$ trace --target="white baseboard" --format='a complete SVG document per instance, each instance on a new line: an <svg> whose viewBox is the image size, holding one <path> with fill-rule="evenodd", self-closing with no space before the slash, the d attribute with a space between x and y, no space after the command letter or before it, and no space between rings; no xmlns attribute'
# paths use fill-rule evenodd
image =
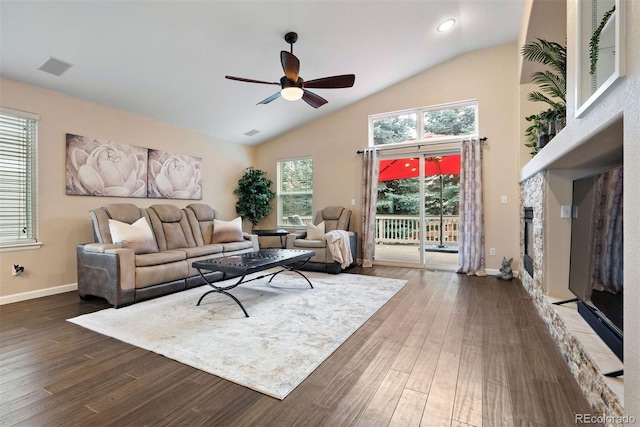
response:
<svg viewBox="0 0 640 427"><path fill-rule="evenodd" d="M43 297L77 290L78 288L77 283L69 284L27 292L0 297L0 305L2 305Z"/></svg>

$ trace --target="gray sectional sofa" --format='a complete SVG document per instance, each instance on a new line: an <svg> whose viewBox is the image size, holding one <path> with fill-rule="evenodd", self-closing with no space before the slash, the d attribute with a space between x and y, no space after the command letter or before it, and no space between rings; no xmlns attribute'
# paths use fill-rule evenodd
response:
<svg viewBox="0 0 640 427"><path fill-rule="evenodd" d="M77 245L78 292L81 299L93 296L104 298L116 308L154 297L202 285L204 281L196 269L191 266L193 261L260 250L257 236L241 232L239 237L229 241L228 235L224 238L214 230L214 223L222 229L222 223L213 220L221 220L219 212L205 204L191 204L183 209L167 204L157 204L144 209L128 203L106 204L90 212L93 228L95 243ZM109 219L131 225L142 218L146 220L153 234L151 245L143 250L126 243L114 243L110 232ZM225 278L221 272L211 272L206 275L208 280L215 281Z"/></svg>

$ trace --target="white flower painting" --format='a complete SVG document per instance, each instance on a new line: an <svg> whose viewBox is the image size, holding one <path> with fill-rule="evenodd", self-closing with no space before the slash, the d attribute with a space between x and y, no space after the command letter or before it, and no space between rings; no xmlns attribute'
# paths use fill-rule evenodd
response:
<svg viewBox="0 0 640 427"><path fill-rule="evenodd" d="M160 198L187 199L197 200L202 199L202 158L150 149L149 148L148 167L148 197Z"/></svg>
<svg viewBox="0 0 640 427"><path fill-rule="evenodd" d="M103 140L75 135L67 133L66 138L67 155L66 170L66 195L81 195L127 197L147 197L147 172L148 150L145 148Z"/></svg>
<svg viewBox="0 0 640 427"><path fill-rule="evenodd" d="M66 195L106 196L117 197L179 199L198 200L202 199L202 158L167 152L71 134L66 134L67 161L66 166Z"/></svg>

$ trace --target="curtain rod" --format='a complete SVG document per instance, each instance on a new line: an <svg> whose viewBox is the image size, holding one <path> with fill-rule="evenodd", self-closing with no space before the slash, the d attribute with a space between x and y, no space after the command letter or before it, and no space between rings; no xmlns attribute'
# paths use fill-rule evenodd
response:
<svg viewBox="0 0 640 427"><path fill-rule="evenodd" d="M432 146L436 145L449 144L459 142L467 142L473 139L464 139L457 141L452 141L438 142L427 144L418 144L415 146L390 147L388 148L376 148L377 151L385 151L399 149L410 149L416 147L419 151L422 146ZM478 139L482 142L487 141L487 137L482 137ZM364 150L358 150L356 154L360 154L364 153Z"/></svg>

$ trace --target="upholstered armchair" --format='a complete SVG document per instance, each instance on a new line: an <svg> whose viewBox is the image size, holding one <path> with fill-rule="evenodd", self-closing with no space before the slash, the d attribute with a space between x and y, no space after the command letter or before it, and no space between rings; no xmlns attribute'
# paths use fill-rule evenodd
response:
<svg viewBox="0 0 640 427"><path fill-rule="evenodd" d="M335 274L339 273L343 270L341 264L334 260L327 241L323 238L323 234L336 230L344 230L348 232L349 241L348 243L351 250L353 261L347 268L355 267L357 246L357 234L348 230L350 221L351 211L340 206L330 206L316 212L312 225L318 226L324 222L324 233L317 234L317 228L307 226L307 231L298 233L292 233L287 236L286 249L293 249L314 250L317 254L302 268L308 270L324 272Z"/></svg>

